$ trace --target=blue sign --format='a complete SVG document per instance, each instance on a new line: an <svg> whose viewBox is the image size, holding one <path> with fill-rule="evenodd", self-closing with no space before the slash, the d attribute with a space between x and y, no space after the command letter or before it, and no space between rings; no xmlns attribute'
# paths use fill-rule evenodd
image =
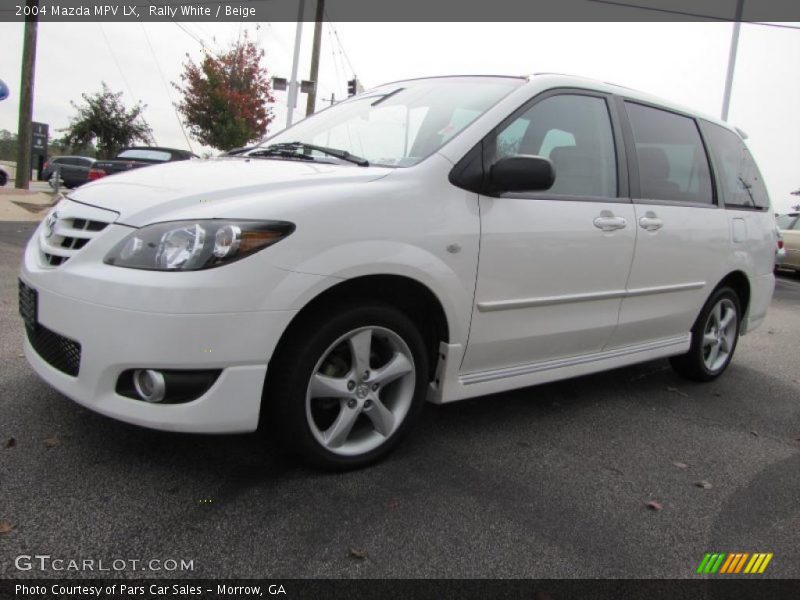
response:
<svg viewBox="0 0 800 600"><path fill-rule="evenodd" d="M0 101L5 100L10 95L10 91L7 85L1 80L0 81Z"/></svg>

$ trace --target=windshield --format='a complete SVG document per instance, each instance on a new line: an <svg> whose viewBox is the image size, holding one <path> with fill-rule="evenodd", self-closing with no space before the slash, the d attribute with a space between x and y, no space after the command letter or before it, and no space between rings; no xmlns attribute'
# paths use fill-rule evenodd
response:
<svg viewBox="0 0 800 600"><path fill-rule="evenodd" d="M414 165L435 152L467 126L525 80L514 78L466 78L444 78L403 82L382 86L316 114L309 118L263 142L259 148L265 148L277 144L301 143L343 151L367 160L372 165L402 167ZM331 156L315 150L300 147L304 153L321 159L330 160Z"/></svg>

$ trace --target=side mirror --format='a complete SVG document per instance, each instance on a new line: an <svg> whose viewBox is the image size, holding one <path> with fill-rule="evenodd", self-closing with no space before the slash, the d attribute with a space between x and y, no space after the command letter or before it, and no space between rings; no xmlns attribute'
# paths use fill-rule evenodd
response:
<svg viewBox="0 0 800 600"><path fill-rule="evenodd" d="M502 158L495 162L490 169L489 180L491 189L500 192L544 191L550 188L555 181L555 172L552 162L548 159L540 156L528 155L515 155Z"/></svg>

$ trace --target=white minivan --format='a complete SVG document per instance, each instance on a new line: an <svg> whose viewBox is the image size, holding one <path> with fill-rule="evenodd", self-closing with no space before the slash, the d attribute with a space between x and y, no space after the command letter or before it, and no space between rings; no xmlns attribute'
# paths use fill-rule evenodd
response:
<svg viewBox="0 0 800 600"><path fill-rule="evenodd" d="M772 296L776 227L764 184L740 133L724 123L622 87L565 76L539 75L531 77L468 76L418 79L387 84L341 102L234 156L167 164L109 177L68 193L39 226L25 251L19 286L20 309L26 328L25 355L36 372L53 387L90 409L127 422L163 430L216 433L254 431L261 424L314 465L340 469L365 465L387 454L410 429L425 402L445 403L666 357L683 376L711 381L728 367L740 335L762 323Z"/></svg>

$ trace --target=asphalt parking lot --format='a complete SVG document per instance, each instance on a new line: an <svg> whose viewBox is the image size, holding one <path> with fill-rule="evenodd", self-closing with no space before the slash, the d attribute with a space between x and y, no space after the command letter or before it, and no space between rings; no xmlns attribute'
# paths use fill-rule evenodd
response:
<svg viewBox="0 0 800 600"><path fill-rule="evenodd" d="M733 365L719 381L694 385L678 378L663 361L426 410L418 429L384 464L341 476L305 470L265 445L257 435L203 436L160 433L122 424L85 410L49 388L33 374L22 355L23 332L17 312L17 268L31 224L0 223L0 521L9 532L0 532L0 577L57 577L63 572L18 572L13 558L26 553L64 558L193 560L192 573L123 571L121 576L266 577L612 578L616 577L691 578L706 551L775 553L764 577L800 577L800 276L781 275L767 323L740 341Z"/></svg>

